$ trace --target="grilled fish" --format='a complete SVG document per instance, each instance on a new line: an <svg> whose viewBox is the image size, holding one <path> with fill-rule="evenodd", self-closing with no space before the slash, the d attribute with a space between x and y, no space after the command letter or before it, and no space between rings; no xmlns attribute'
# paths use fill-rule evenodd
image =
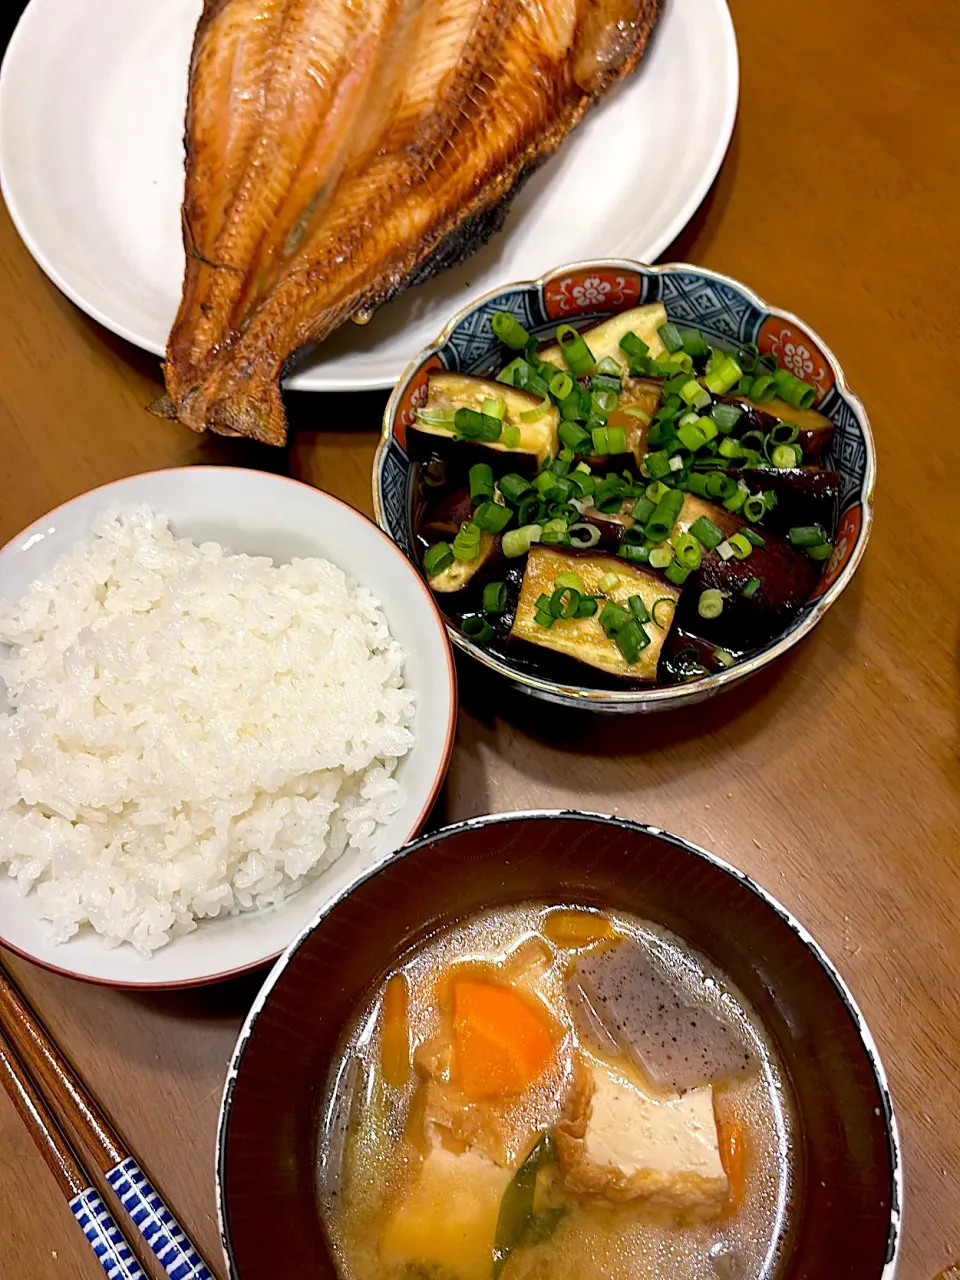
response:
<svg viewBox="0 0 960 1280"><path fill-rule="evenodd" d="M181 303L168 343L165 373L168 412L188 427L283 444L287 428L278 384L286 361L303 346L321 341L348 318L361 318L406 288L462 261L502 224L510 197L535 166L554 151L592 103L639 62L656 19L660 0L205 0L192 54L186 133L186 180L182 217L187 262Z"/></svg>

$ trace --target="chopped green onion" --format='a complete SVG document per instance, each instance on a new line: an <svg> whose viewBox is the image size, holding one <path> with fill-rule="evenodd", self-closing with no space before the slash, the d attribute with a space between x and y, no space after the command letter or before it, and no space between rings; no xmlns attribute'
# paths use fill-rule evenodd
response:
<svg viewBox="0 0 960 1280"><path fill-rule="evenodd" d="M649 355L649 346L639 338L637 334L631 331L622 336L619 342L620 349L624 351L632 362L640 360Z"/></svg>
<svg viewBox="0 0 960 1280"><path fill-rule="evenodd" d="M761 520L768 510L768 506L762 495L752 495L743 502L742 513L747 519L755 522Z"/></svg>
<svg viewBox="0 0 960 1280"><path fill-rule="evenodd" d="M440 427L446 429L454 429L455 411L451 409L437 409L428 407L417 410L417 419L429 426Z"/></svg>
<svg viewBox="0 0 960 1280"><path fill-rule="evenodd" d="M715 523L705 516L699 516L690 526L689 530L707 550L714 550L724 539L724 533Z"/></svg>
<svg viewBox="0 0 960 1280"><path fill-rule="evenodd" d="M598 590L605 594L609 592L620 583L620 578L616 573L610 572L603 575L598 582Z"/></svg>
<svg viewBox="0 0 960 1280"><path fill-rule="evenodd" d="M557 479L551 471L543 471L534 478L534 486L542 496L554 488Z"/></svg>
<svg viewBox="0 0 960 1280"><path fill-rule="evenodd" d="M546 545L567 545L569 541L567 522L560 518L553 518L546 521L543 526L541 541Z"/></svg>
<svg viewBox="0 0 960 1280"><path fill-rule="evenodd" d="M682 445L691 452L695 452L707 442L707 436L699 426L692 423L687 423L677 427L677 437Z"/></svg>
<svg viewBox="0 0 960 1280"><path fill-rule="evenodd" d="M642 625L650 620L650 615L640 595L633 595L628 598L628 607L638 622Z"/></svg>
<svg viewBox="0 0 960 1280"><path fill-rule="evenodd" d="M479 615L475 615L463 619L461 626L463 633L478 644L487 644L493 636L493 630L487 621Z"/></svg>
<svg viewBox="0 0 960 1280"><path fill-rule="evenodd" d="M759 356L759 349L755 343L745 343L740 350L740 362L746 372L751 372L756 365L757 360Z"/></svg>
<svg viewBox="0 0 960 1280"><path fill-rule="evenodd" d="M664 573L667 580L678 586L682 585L689 576L692 571L690 568L682 565L677 561L673 561L665 568Z"/></svg>
<svg viewBox="0 0 960 1280"><path fill-rule="evenodd" d="M565 324L558 327L556 331L556 339L561 348L563 356L569 370L575 377L579 377L591 371L595 363L593 354L584 338L570 325Z"/></svg>
<svg viewBox="0 0 960 1280"><path fill-rule="evenodd" d="M591 434L592 444L594 454L601 456L605 456L609 454L609 441L607 428L603 427L594 428Z"/></svg>
<svg viewBox="0 0 960 1280"><path fill-rule="evenodd" d="M578 453L583 453L591 447L591 435L578 424L572 421L562 421L558 428L558 436L563 443Z"/></svg>
<svg viewBox="0 0 960 1280"><path fill-rule="evenodd" d="M806 548L807 555L812 559L816 561L826 560L830 555L833 548L831 542L824 542L824 543Z"/></svg>
<svg viewBox="0 0 960 1280"><path fill-rule="evenodd" d="M749 490L742 485L738 485L735 490L730 496L723 500L723 505L725 509L733 513L740 511L743 507L749 495Z"/></svg>
<svg viewBox="0 0 960 1280"><path fill-rule="evenodd" d="M532 544L539 541L542 533L542 527L538 524L528 524L516 529L509 530L504 534L501 545L504 556L508 558L516 558L528 552Z"/></svg>
<svg viewBox="0 0 960 1280"><path fill-rule="evenodd" d="M692 372L693 364L691 356L684 351L679 351L662 356L655 362L655 371L664 376L669 376L677 373L686 374Z"/></svg>
<svg viewBox="0 0 960 1280"><path fill-rule="evenodd" d="M644 425L648 425L651 421L651 416L638 406L631 405L621 407L620 412L638 418Z"/></svg>
<svg viewBox="0 0 960 1280"><path fill-rule="evenodd" d="M579 592L581 595L585 593L585 587L582 579L580 575L573 571L564 571L557 575L554 581L555 588L569 587Z"/></svg>
<svg viewBox="0 0 960 1280"><path fill-rule="evenodd" d="M621 364L613 357L607 356L596 363L593 381L593 388L596 389L596 382L597 376L616 382L618 390L623 371Z"/></svg>
<svg viewBox="0 0 960 1280"><path fill-rule="evenodd" d="M689 378L680 389L680 397L683 402L698 409L703 408L711 404L711 396L695 379Z"/></svg>
<svg viewBox="0 0 960 1280"><path fill-rule="evenodd" d="M760 578L752 577L743 586L741 594L747 598L752 598L760 588L761 584Z"/></svg>
<svg viewBox="0 0 960 1280"><path fill-rule="evenodd" d="M646 535L649 540L656 542L662 542L667 538L672 530L683 505L684 498L682 493L677 490L668 490L660 500L653 514L646 523Z"/></svg>
<svg viewBox="0 0 960 1280"><path fill-rule="evenodd" d="M608 638L610 638L616 630L630 620L630 614L628 610L612 601L608 601L600 611L598 620Z"/></svg>
<svg viewBox="0 0 960 1280"><path fill-rule="evenodd" d="M726 650L721 648L716 648L713 654L714 659L721 668L728 668L735 664L736 660L733 655Z"/></svg>
<svg viewBox="0 0 960 1280"><path fill-rule="evenodd" d="M579 603L576 616L579 618L590 617L597 613L599 606L596 598L589 596L583 596Z"/></svg>
<svg viewBox="0 0 960 1280"><path fill-rule="evenodd" d="M681 566L694 570L700 567L702 559L702 548L700 543L694 535L687 531L677 536L673 544L673 550L677 560Z"/></svg>
<svg viewBox="0 0 960 1280"><path fill-rule="evenodd" d="M595 525L585 522L578 522L568 527L568 536L572 546L580 550L590 549L600 541L600 531Z"/></svg>
<svg viewBox="0 0 960 1280"><path fill-rule="evenodd" d="M461 407L456 410L454 417L454 429L466 439L494 442L500 439L502 429L502 425L499 419L491 417L465 407Z"/></svg>
<svg viewBox="0 0 960 1280"><path fill-rule="evenodd" d="M466 561L476 559L479 553L479 549L481 534L480 528L474 523L465 522L460 528L452 545L453 556L458 559Z"/></svg>
<svg viewBox="0 0 960 1280"><path fill-rule="evenodd" d="M652 609L652 619L655 625L663 630L668 629L674 614L676 606L675 602L672 598L666 597L660 597L655 602ZM661 621L658 617L658 610L662 611L660 606L669 606L670 612L669 616L665 621Z"/></svg>
<svg viewBox="0 0 960 1280"><path fill-rule="evenodd" d="M521 412L519 416L521 421L526 423L537 421L553 408L553 404L548 394L541 401L539 405L534 408Z"/></svg>
<svg viewBox="0 0 960 1280"><path fill-rule="evenodd" d="M718 452L721 457L729 459L734 459L742 456L744 451L739 441L730 437L726 437L720 441L718 448Z"/></svg>
<svg viewBox="0 0 960 1280"><path fill-rule="evenodd" d="M827 541L826 534L818 524L809 526L798 526L790 528L788 532L788 539L792 545L803 548L822 545Z"/></svg>
<svg viewBox="0 0 960 1280"><path fill-rule="evenodd" d="M496 376L496 381L508 386L516 386L516 375L520 367L526 364L522 357L517 357L508 363Z"/></svg>
<svg viewBox="0 0 960 1280"><path fill-rule="evenodd" d="M656 569L664 569L673 562L674 557L672 548L667 545L658 545L649 550L648 557L648 561L651 566Z"/></svg>
<svg viewBox="0 0 960 1280"><path fill-rule="evenodd" d="M515 425L509 425L504 427L501 439L506 448L513 449L519 447L521 439L520 429Z"/></svg>
<svg viewBox="0 0 960 1280"><path fill-rule="evenodd" d="M490 582L485 585L482 598L482 605L485 612L492 613L502 613L505 607L507 590L505 581Z"/></svg>
<svg viewBox="0 0 960 1280"><path fill-rule="evenodd" d="M490 501L485 501L475 510L473 519L475 524L483 533L499 534L506 528L513 516L513 512L509 507Z"/></svg>
<svg viewBox="0 0 960 1280"><path fill-rule="evenodd" d="M449 567L454 558L453 550L447 542L437 542L427 549L423 557L423 565L428 577L435 577Z"/></svg>
<svg viewBox="0 0 960 1280"><path fill-rule="evenodd" d="M747 539L754 547L761 548L765 547L766 543L764 538L751 528L745 526L738 531L739 535Z"/></svg>
<svg viewBox="0 0 960 1280"><path fill-rule="evenodd" d="M511 313L504 311L494 312L491 322L491 326L496 337L506 345L515 350L523 350L530 336L528 332Z"/></svg>
<svg viewBox="0 0 960 1280"><path fill-rule="evenodd" d="M742 415L743 411L739 406L722 403L716 403L712 406L711 415L721 435L726 435L730 433Z"/></svg>
<svg viewBox="0 0 960 1280"><path fill-rule="evenodd" d="M506 402L501 399L494 399L485 397L482 402L481 407L481 412L487 416L496 418L502 421L506 411Z"/></svg>
<svg viewBox="0 0 960 1280"><path fill-rule="evenodd" d="M648 474L652 479L660 479L670 473L669 454L664 450L660 450L645 455L643 461Z"/></svg>
<svg viewBox="0 0 960 1280"><path fill-rule="evenodd" d="M701 593L698 603L698 614L705 619L713 619L719 616L723 609L723 597L718 589L707 589Z"/></svg>
<svg viewBox="0 0 960 1280"><path fill-rule="evenodd" d="M591 407L592 415L604 422L616 406L619 392L601 390L591 393Z"/></svg>
<svg viewBox="0 0 960 1280"><path fill-rule="evenodd" d="M558 587L550 597L549 612L556 619L568 620L576 616L577 610L581 597L581 592L571 587Z"/></svg>
<svg viewBox="0 0 960 1280"><path fill-rule="evenodd" d="M772 465L779 469L791 469L799 465L795 446L790 444L778 444L772 449L771 458Z"/></svg>
<svg viewBox="0 0 960 1280"><path fill-rule="evenodd" d="M714 473L706 476L706 493L709 498L725 500L733 496L738 487L737 482L730 477L720 473Z"/></svg>
<svg viewBox="0 0 960 1280"><path fill-rule="evenodd" d="M717 550L719 555L724 561L728 561L735 556L735 552L729 540L725 540L718 545Z"/></svg>
<svg viewBox="0 0 960 1280"><path fill-rule="evenodd" d="M624 427L621 426L617 427L607 427L607 433L608 453L612 455L626 452L626 432Z"/></svg>
<svg viewBox="0 0 960 1280"><path fill-rule="evenodd" d="M753 401L761 403L774 398L777 390L774 377L768 374L761 374L752 381L748 397Z"/></svg>
<svg viewBox="0 0 960 1280"><path fill-rule="evenodd" d="M592 393L609 392L616 396L620 394L622 385L618 365L616 375L600 371L600 365L598 365L596 373L590 378L590 388Z"/></svg>
<svg viewBox="0 0 960 1280"><path fill-rule="evenodd" d="M687 484L688 490L702 497L706 497L706 484L707 478L705 475L692 471L688 478Z"/></svg>
<svg viewBox="0 0 960 1280"><path fill-rule="evenodd" d="M798 378L792 373L785 369L778 369L773 376L776 390L780 397L796 408L803 409L811 407L816 397L816 388Z"/></svg>
<svg viewBox="0 0 960 1280"><path fill-rule="evenodd" d="M755 429L746 432L740 438L739 442L742 452L755 449L759 450L763 450L765 443L765 437L761 431Z"/></svg>
<svg viewBox="0 0 960 1280"><path fill-rule="evenodd" d="M697 329L684 328L680 332L684 352L691 357L701 357L707 355L709 348L703 333Z"/></svg>
<svg viewBox="0 0 960 1280"><path fill-rule="evenodd" d="M553 625L555 620L550 613L538 609L535 612L534 621L539 625L548 629Z"/></svg>
<svg viewBox="0 0 960 1280"><path fill-rule="evenodd" d="M542 522L542 511L543 505L539 491L533 489L528 493L524 494L517 504L517 522L518 526L538 524Z"/></svg>
<svg viewBox="0 0 960 1280"><path fill-rule="evenodd" d="M474 505L486 500L492 500L494 492L494 485L492 468L487 463L478 463L469 468L469 485L471 501Z"/></svg>
<svg viewBox="0 0 960 1280"><path fill-rule="evenodd" d="M617 550L617 556L635 564L645 565L649 563L651 553L647 546L623 545Z"/></svg>
<svg viewBox="0 0 960 1280"><path fill-rule="evenodd" d="M713 371L706 374L704 381L706 387L713 395L725 394L737 383L742 375L742 371L735 359L731 356L726 356Z"/></svg>
<svg viewBox="0 0 960 1280"><path fill-rule="evenodd" d="M651 643L650 638L640 624L634 619L630 619L615 631L613 637L614 641L627 664L634 664L638 659L640 652Z"/></svg>
<svg viewBox="0 0 960 1280"><path fill-rule="evenodd" d="M676 325L668 322L661 325L657 332L660 336L660 340L671 354L675 351L683 351L683 339L680 335L680 331Z"/></svg>
<svg viewBox="0 0 960 1280"><path fill-rule="evenodd" d="M498 488L505 500L515 505L524 494L530 492L532 487L527 479L516 473L509 473L501 478L498 483Z"/></svg>
<svg viewBox="0 0 960 1280"><path fill-rule="evenodd" d="M750 541L741 533L736 533L729 538L728 542L733 551L737 559L744 560L752 553L753 547Z"/></svg>
<svg viewBox="0 0 960 1280"><path fill-rule="evenodd" d="M574 386L573 380L568 373L559 370L551 379L549 385L550 394L558 401L565 401L572 393Z"/></svg>
<svg viewBox="0 0 960 1280"><path fill-rule="evenodd" d="M769 438L774 445L781 444L791 445L797 440L799 433L799 428L795 423L785 422L778 422L770 429Z"/></svg>
<svg viewBox="0 0 960 1280"><path fill-rule="evenodd" d="M645 525L647 521L653 513L656 507L656 503L645 497L639 497L633 507L631 513L632 517L640 524Z"/></svg>

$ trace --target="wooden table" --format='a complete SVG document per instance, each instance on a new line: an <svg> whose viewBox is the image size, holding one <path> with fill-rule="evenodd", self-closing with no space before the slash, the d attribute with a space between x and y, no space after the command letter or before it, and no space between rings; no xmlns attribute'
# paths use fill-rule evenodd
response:
<svg viewBox="0 0 960 1280"><path fill-rule="evenodd" d="M758 677L739 694L666 718L596 722L571 737L564 722L520 701L493 715L485 681L464 669L459 736L438 817L451 820L491 810L567 804L645 819L702 843L753 874L801 917L833 957L864 1007L892 1079L906 1154L907 1214L900 1280L927 1280L960 1254L960 1015L958 1004L960 869L957 738L958 543L960 286L955 236L960 117L955 51L960 41L960 6L918 0L906 21L894 0L734 0L744 76L739 123L722 175L694 223L665 257L695 261L729 273L808 320L838 354L872 418L879 454L878 524L858 578L821 627L770 675ZM369 477L382 396L301 397L291 408L299 429L287 454L189 433L143 413L160 386L157 361L105 333L63 298L35 266L4 214L0 220L0 543L56 504L98 484L153 467L216 461L283 469L371 510ZM219 1261L213 1206L213 1140L225 1066L258 978L185 993L137 995L75 983L4 955L54 1033L117 1120L204 1249ZM101 1274L6 1098L0 1096L0 1278L95 1277Z"/></svg>

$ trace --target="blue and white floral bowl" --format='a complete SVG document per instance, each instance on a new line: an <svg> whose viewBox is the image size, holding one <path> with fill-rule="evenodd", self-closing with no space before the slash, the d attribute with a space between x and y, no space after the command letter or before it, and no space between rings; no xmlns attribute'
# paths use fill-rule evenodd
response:
<svg viewBox="0 0 960 1280"><path fill-rule="evenodd" d="M651 267L633 261L612 259L565 265L534 281L522 282L489 293L458 312L434 344L422 351L408 368L387 403L373 474L373 498L377 522L416 564L412 517L417 468L406 452L406 433L426 399L428 377L439 368L486 376L503 362L503 349L490 328L494 311L508 310L534 335L548 337L561 321L583 326L638 305L663 300L669 320L701 329L711 339L735 346L754 342L762 352L774 352L782 365L818 388L816 407L834 423L834 436L822 462L840 475L840 496L834 551L809 602L780 637L730 669L680 685L619 691L591 689L532 676L474 643L451 624L447 629L454 644L484 666L506 677L515 687L547 701L601 711L628 712L664 709L698 702L769 665L810 632L851 581L865 550L872 525L876 463L872 434L862 403L849 389L837 360L815 333L790 313L772 308L743 285L710 270L682 263Z"/></svg>

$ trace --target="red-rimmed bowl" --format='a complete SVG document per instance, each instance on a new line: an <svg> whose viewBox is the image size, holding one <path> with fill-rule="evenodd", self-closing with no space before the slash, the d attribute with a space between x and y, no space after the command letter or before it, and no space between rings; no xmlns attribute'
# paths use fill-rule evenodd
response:
<svg viewBox="0 0 960 1280"><path fill-rule="evenodd" d="M368 587L381 603L393 635L407 654L405 679L416 695L415 744L396 771L405 794L402 808L378 830L375 848L363 855L350 851L277 908L199 922L196 931L174 939L145 960L126 944L111 950L88 926L66 944L51 944L33 895L21 896L16 882L0 867L0 943L46 967L89 981L141 988L167 988L212 983L264 965L278 956L314 915L418 833L443 783L453 743L457 704L455 672L444 624L426 584L402 553L370 520L329 494L285 477L239 468L202 466L159 471L127 478L77 497L35 522L0 550L0 597L19 601L32 580L48 571L61 554L89 536L93 519L105 509L146 504L169 517L175 535L220 542L230 551L269 556L279 563L295 557L322 556Z"/></svg>
<svg viewBox="0 0 960 1280"><path fill-rule="evenodd" d="M520 282L482 296L455 315L438 339L411 363L387 404L374 470L373 491L377 522L412 559L415 554L413 520L416 468L406 453L406 432L426 398L428 377L437 368L486 375L500 368L504 350L490 328L494 312L506 309L537 337L551 335L560 321L581 327L641 304L663 300L669 320L701 329L711 340L735 347L752 342L764 353L775 352L781 364L817 388L816 408L832 420L835 432L822 464L840 473L840 487L833 552L809 601L781 635L743 661L719 673L670 687L614 690L591 688L588 673L580 686L541 677L488 651L451 624L447 627L453 644L476 661L509 680L514 687L546 701L607 712L653 711L695 703L737 683L776 660L811 631L848 586L865 551L872 523L876 461L870 426L862 404L850 390L836 358L814 331L792 314L769 306L747 287L716 272L684 263L652 267L632 261L609 259L562 266L537 280Z"/></svg>
<svg viewBox="0 0 960 1280"><path fill-rule="evenodd" d="M627 820L580 813L540 812L476 818L422 838L323 912L273 968L241 1031L225 1084L218 1143L217 1190L221 1232L230 1280L277 1280L278 1276L336 1280L318 1208L317 1139L326 1082L338 1057L340 1036L399 957L443 926L489 908L528 901L575 903L629 912L667 928L719 968L744 994L778 1049L794 1103L797 1154L791 1195L785 1207L779 1254L756 1280L892 1280L896 1266L903 1187L896 1122L882 1064L861 1012L837 971L804 928L786 909L739 870L680 838Z"/></svg>

